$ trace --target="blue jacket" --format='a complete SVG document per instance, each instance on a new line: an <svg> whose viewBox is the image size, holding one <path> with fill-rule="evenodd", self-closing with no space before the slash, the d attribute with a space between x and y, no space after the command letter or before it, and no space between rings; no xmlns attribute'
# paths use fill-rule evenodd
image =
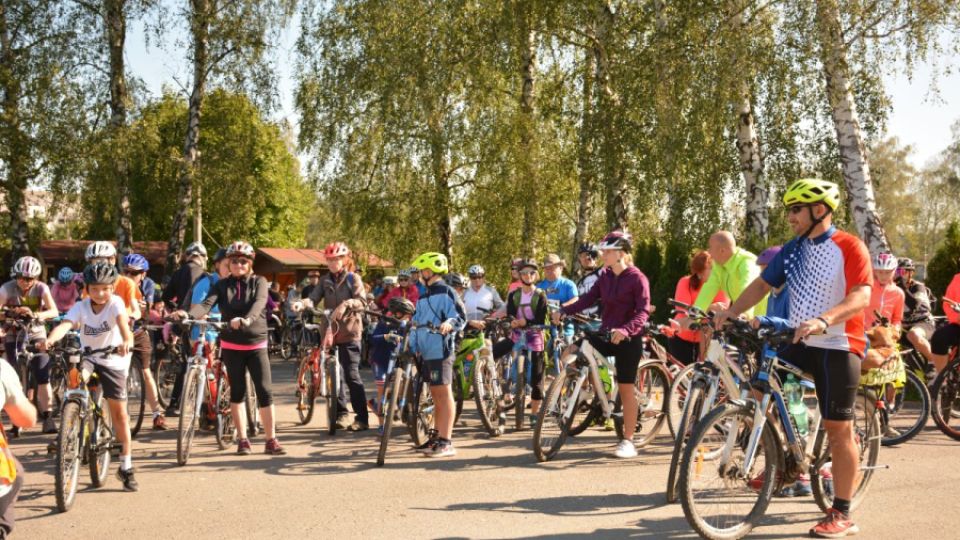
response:
<svg viewBox="0 0 960 540"><path fill-rule="evenodd" d="M374 328L370 340L370 361L376 363L386 366L391 357L396 351L400 345L384 338L388 333L395 333L402 336L406 330L406 324L398 328L382 319L381 319Z"/></svg>
<svg viewBox="0 0 960 540"><path fill-rule="evenodd" d="M219 277L217 273L211 273L200 278L194 286L192 293L191 305L202 303L205 298L212 287L219 281ZM218 336L218 331L211 327L206 330L206 339L208 343L215 343ZM219 307L215 305L208 314L207 319L214 321L220 321L221 319ZM200 327L193 327L191 330L191 340L195 341L199 340Z"/></svg>
<svg viewBox="0 0 960 540"><path fill-rule="evenodd" d="M416 305L416 311L412 319L413 323L417 326L424 325L432 325L436 327L445 322L453 326L453 331L445 337L427 328L417 328L412 332L409 344L411 352L418 354L425 360L442 360L451 356L454 352L456 334L466 325L466 316L465 309L455 290L441 280L426 288L426 294L420 297Z"/></svg>

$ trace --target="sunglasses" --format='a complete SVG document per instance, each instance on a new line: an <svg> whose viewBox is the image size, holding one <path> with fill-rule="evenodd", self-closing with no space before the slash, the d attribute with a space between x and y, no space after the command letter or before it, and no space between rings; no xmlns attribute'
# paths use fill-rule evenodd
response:
<svg viewBox="0 0 960 540"><path fill-rule="evenodd" d="M533 275L537 273L537 271L535 270L520 270L519 273L521 275Z"/></svg>
<svg viewBox="0 0 960 540"><path fill-rule="evenodd" d="M798 214L802 209L814 206L810 204L799 204L797 205L793 205L787 208L788 213L793 214Z"/></svg>
<svg viewBox="0 0 960 540"><path fill-rule="evenodd" d="M231 264L247 266L251 264L251 260L244 258L231 258L230 261Z"/></svg>
<svg viewBox="0 0 960 540"><path fill-rule="evenodd" d="M483 279L483 276L471 276L470 279L473 280L479 280Z"/></svg>
<svg viewBox="0 0 960 540"><path fill-rule="evenodd" d="M32 282L37 281L38 278L34 277L21 276L17 276L16 279L17 281L21 281L29 283Z"/></svg>
<svg viewBox="0 0 960 540"><path fill-rule="evenodd" d="M128 270L123 273L127 276L135 276L139 275L144 272L141 271L133 270Z"/></svg>

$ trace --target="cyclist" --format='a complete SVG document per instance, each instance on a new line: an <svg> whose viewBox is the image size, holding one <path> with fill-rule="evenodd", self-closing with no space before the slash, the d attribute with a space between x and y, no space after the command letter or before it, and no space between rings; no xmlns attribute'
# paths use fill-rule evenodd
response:
<svg viewBox="0 0 960 540"><path fill-rule="evenodd" d="M642 340L638 338L649 318L650 290L647 278L632 262L632 237L626 232L615 230L606 235L598 247L602 253L602 261L609 270L602 273L593 287L574 302L561 307L560 311L553 314L553 323L558 325L562 314L574 314L594 305L598 299L602 302L601 329L610 332L611 337L609 342L591 336L587 338L600 354L615 357L616 377L619 387L618 391L623 405L623 422L624 439L620 441L615 452L616 457L623 458L635 457L637 453L632 441L637 421L637 397L634 391L639 362L643 352Z"/></svg>
<svg viewBox="0 0 960 540"><path fill-rule="evenodd" d="M388 374L389 362L396 352L400 339L401 330L382 317L371 334L371 342L370 361L374 374L377 391L377 398L375 402L371 400L368 404L378 417L382 435L383 419L379 406L383 398L385 381ZM389 315L405 323L413 314L415 310L414 304L407 299L396 297L391 299L386 308Z"/></svg>
<svg viewBox="0 0 960 540"><path fill-rule="evenodd" d="M366 292L359 277L348 269L350 250L343 242L333 242L326 246L324 253L329 272L323 276L308 298L302 302L302 306L313 307L322 301L324 308L332 311L331 320L336 324L324 331L324 347L329 348L333 346L337 348L340 364L346 379L346 385L341 385L338 408L341 413L336 423L338 428L353 431L369 430L367 404L363 382L360 375L361 345L364 325L358 311L365 308ZM347 389L356 418L352 424L347 424Z"/></svg>
<svg viewBox="0 0 960 540"><path fill-rule="evenodd" d="M118 275L113 288L113 294L119 296L125 305L128 315L131 321L139 320L142 315L139 301L137 297L138 287L134 281L123 275ZM85 252L85 258L88 266L101 262L117 267L117 252L115 247L112 243L104 241L96 241L89 244Z"/></svg>
<svg viewBox="0 0 960 540"><path fill-rule="evenodd" d="M599 250L594 244L584 243L579 246L578 251L578 260L580 267L581 277L576 283L578 296L586 293L596 282L603 268L597 268L596 262L599 257ZM589 308L583 311L584 315L594 316L598 311L601 306L597 305Z"/></svg>
<svg viewBox="0 0 960 540"><path fill-rule="evenodd" d="M504 303L496 289L485 282L485 269L477 263L468 267L468 274L470 283L463 296L468 323L471 327L483 329L482 319L503 307Z"/></svg>
<svg viewBox="0 0 960 540"><path fill-rule="evenodd" d="M889 253L879 253L873 260L874 285L871 291L871 301L865 312L865 327L869 329L878 323L876 313L888 320L899 337L905 302L904 291L893 282L893 276L898 264L898 259Z"/></svg>
<svg viewBox="0 0 960 540"><path fill-rule="evenodd" d="M457 299L462 302L462 297L465 292L467 283L463 276L456 272L449 272L442 278L457 294Z"/></svg>
<svg viewBox="0 0 960 540"><path fill-rule="evenodd" d="M701 250L692 257L690 263L690 274L681 278L677 284L674 299L685 304L692 304L710 275L712 267L712 260L709 252ZM698 330L681 329L667 339L668 352L677 359L685 364L693 363L699 358L701 334ZM723 291L719 290L711 301L713 305L720 303L728 305L729 299ZM688 318L685 310L678 310L675 318L678 322Z"/></svg>
<svg viewBox="0 0 960 540"><path fill-rule="evenodd" d="M418 300L420 296L423 296L427 291L427 286L425 283L425 279L419 269L415 267L411 267L409 270L412 285L416 287L418 295ZM410 300L415 303L417 301Z"/></svg>
<svg viewBox="0 0 960 540"><path fill-rule="evenodd" d="M75 274L70 267L62 267L58 273L56 282L51 288L51 292L55 303L60 314L66 313L77 301L80 297L80 286L75 280Z"/></svg>
<svg viewBox="0 0 960 540"><path fill-rule="evenodd" d="M866 343L863 312L869 304L873 282L869 254L864 243L854 236L836 229L832 224L832 215L841 201L837 184L819 179L801 179L791 184L783 197L790 227L797 236L786 244L760 276L745 288L729 309L717 314L716 321L718 325L747 311L762 300L771 288L788 284L789 322L796 327L795 343L780 353L782 357L813 375L818 399L832 455L835 501L824 518L809 531L814 537L838 538L857 533L859 529L849 516L850 504L859 467L859 460L853 432L854 405Z"/></svg>
<svg viewBox="0 0 960 540"><path fill-rule="evenodd" d="M944 369L948 361L949 349L960 344L960 313L956 310L960 309L960 272L954 276L945 293L942 302L942 307L948 323L935 331L930 339L931 353L929 359L934 365L938 373Z"/></svg>
<svg viewBox="0 0 960 540"><path fill-rule="evenodd" d="M309 297L313 290L319 283L321 275L320 270L310 270L307 275L308 284L304 286L300 293L300 298L309 298Z"/></svg>
<svg viewBox="0 0 960 540"><path fill-rule="evenodd" d="M420 296L420 291L418 287L419 283L413 276L412 269L398 271L397 282L397 286L391 289L389 293L385 295L384 304L388 303L391 299L397 297L409 300L411 303L416 304ZM386 278L384 283L386 286Z"/></svg>
<svg viewBox="0 0 960 540"><path fill-rule="evenodd" d="M731 300L736 300L744 289L759 276L759 268L756 263L757 257L748 251L737 247L734 236L729 231L718 231L709 238L708 249L712 259L712 269L708 279L704 283L693 304L701 310L706 311L711 308L711 301L716 295L718 291L723 291ZM756 306L747 311L747 315L751 316L755 313L760 314L766 313L766 296ZM720 309L720 305L715 308Z"/></svg>
<svg viewBox="0 0 960 540"><path fill-rule="evenodd" d="M188 245L184 252L184 262L171 276L169 284L165 286L162 295L162 300L170 310L189 308L190 290L197 281L204 275L208 254L202 243L195 242Z"/></svg>
<svg viewBox="0 0 960 540"><path fill-rule="evenodd" d="M255 250L250 244L238 240L229 245L225 254L230 271L230 276L217 281L210 289L202 303L194 304L189 311L190 318L200 318L210 313L214 306L218 306L223 321L229 321L229 327L223 329L220 334L221 358L226 367L230 382L231 411L237 434L247 434L247 421L244 403L247 391L245 374L249 373L255 390L266 439L264 453L272 455L282 455L286 453L276 437L274 408L271 387L271 372L268 351L266 309L269 285L266 279L253 273ZM246 438L239 438L237 454L248 456L251 452L250 441ZM183 318L188 314L180 310L177 315Z"/></svg>
<svg viewBox="0 0 960 540"><path fill-rule="evenodd" d="M14 529L14 510L18 495L23 483L24 469L9 449L6 433L0 428L0 538L7 538ZM5 362L0 362L0 406L17 428L29 428L35 426L37 414L33 405L23 392L17 372L12 366Z"/></svg>
<svg viewBox="0 0 960 540"><path fill-rule="evenodd" d="M577 286L569 279L563 276L563 270L565 267L565 262L556 254L551 254L547 255L543 263L544 275L544 279L537 283L537 287L541 289L546 293L548 300L558 301L561 305L571 303L577 299L578 295Z"/></svg>
<svg viewBox="0 0 960 540"><path fill-rule="evenodd" d="M442 276L448 272L447 257L441 253L430 252L420 255L412 265L420 270L426 282L427 292L418 299L413 321L419 328L415 329L410 339L410 350L422 358L430 383L430 390L435 406L435 420L436 430L431 432L429 440L417 449L429 457L448 457L456 454L452 441L452 432L454 420L454 402L452 390L452 369L456 352L454 341L457 332L463 328L466 318L464 309L454 290L443 281ZM427 324L436 327L435 331L428 329Z"/></svg>
<svg viewBox="0 0 960 540"><path fill-rule="evenodd" d="M83 348L98 349L115 347L117 351L102 358L86 358L81 365L84 381L93 373L97 374L99 384L107 401L116 437L121 444L120 465L117 476L123 484L125 491L138 491L139 487L135 477L132 462L132 448L126 402L127 379L131 361L131 352L134 347L134 340L127 308L119 297L113 294L120 277L115 265L101 261L87 265L84 271L87 298L77 304L65 315L62 323L53 329L45 344L48 349L63 338L70 329L80 330L80 341Z"/></svg>
<svg viewBox="0 0 960 540"><path fill-rule="evenodd" d="M932 316L931 303L933 296L930 290L924 283L914 280L916 269L914 262L908 258L901 258L898 262L898 268L900 275L896 280L897 285L904 291L904 311L903 326L906 333L906 340L925 358L931 358L930 340L935 330L934 322Z"/></svg>
<svg viewBox="0 0 960 540"><path fill-rule="evenodd" d="M514 258L511 262L510 267L511 277L511 281L508 286L507 292L509 293L523 285L519 273L520 265L526 260L522 258Z"/></svg>
<svg viewBox="0 0 960 540"><path fill-rule="evenodd" d="M151 373L151 363L153 350L151 338L142 320L137 320L133 322L134 335L134 343L132 363L131 367L140 369L142 374L142 381L145 387L147 400L152 413L154 430L166 430L165 418L159 404L156 382ZM143 294L142 287L146 274L149 269L149 262L141 255L132 253L123 257L122 263L124 275L138 285L135 289L139 304L142 313L148 313L148 305L153 303L153 291L148 288L149 299Z"/></svg>
<svg viewBox="0 0 960 540"><path fill-rule="evenodd" d="M375 302L380 309L386 310L389 300L392 298L391 293L398 285L398 279L394 276L385 276L382 280L383 285L382 290L379 294L375 294Z"/></svg>
<svg viewBox="0 0 960 540"><path fill-rule="evenodd" d="M60 316L49 288L46 284L39 280L42 268L38 260L30 256L25 256L17 260L11 270L12 280L7 282L0 287L0 306L11 307L16 314L37 318L40 322ZM41 353L35 355L30 366L37 384L38 399L43 433L56 433L57 429L52 412L53 407L52 390L50 383L50 363L49 355ZM46 336L46 328L40 324L33 327L27 335L16 331L7 331L4 341L6 359L12 366L17 367L18 343L42 341Z"/></svg>

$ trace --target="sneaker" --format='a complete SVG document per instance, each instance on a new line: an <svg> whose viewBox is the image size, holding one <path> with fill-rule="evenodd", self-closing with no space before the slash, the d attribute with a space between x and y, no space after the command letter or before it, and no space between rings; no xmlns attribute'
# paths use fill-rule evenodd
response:
<svg viewBox="0 0 960 540"><path fill-rule="evenodd" d="M434 429L428 431L428 440L424 443L414 448L415 451L425 452L431 450L438 440L438 431Z"/></svg>
<svg viewBox="0 0 960 540"><path fill-rule="evenodd" d="M42 429L42 433L47 434L51 434L59 432L52 413L47 413L43 421Z"/></svg>
<svg viewBox="0 0 960 540"><path fill-rule="evenodd" d="M637 456L637 452L635 447L632 441L626 439L622 439L617 446L614 455L619 458L632 458Z"/></svg>
<svg viewBox="0 0 960 540"><path fill-rule="evenodd" d="M360 432L365 431L369 429L369 425L367 423L361 422L358 420L353 422L350 426L346 427L347 431L356 432Z"/></svg>
<svg viewBox="0 0 960 540"><path fill-rule="evenodd" d="M347 415L343 415L338 418L335 424L336 429L343 430L347 429L350 425Z"/></svg>
<svg viewBox="0 0 960 540"><path fill-rule="evenodd" d="M456 451L451 441L445 440L438 440L436 444L428 451L424 451L424 455L427 457L450 457L456 455Z"/></svg>
<svg viewBox="0 0 960 540"><path fill-rule="evenodd" d="M166 424L164 415L161 414L154 417L153 420L153 430L162 431L168 429Z"/></svg>
<svg viewBox="0 0 960 540"><path fill-rule="evenodd" d="M784 487L779 494L779 497L788 498L810 496L812 493L812 489L809 481L805 482L798 480L794 484Z"/></svg>
<svg viewBox="0 0 960 540"><path fill-rule="evenodd" d="M538 419L538 415L534 414L530 414L529 416L529 420L530 428L534 430L537 426Z"/></svg>
<svg viewBox="0 0 960 540"><path fill-rule="evenodd" d="M56 453L58 449L58 442L55 440L49 443L47 447L47 455L51 455Z"/></svg>
<svg viewBox="0 0 960 540"><path fill-rule="evenodd" d="M118 469L116 477L123 483L124 491L132 492L136 492L140 489L134 475L134 470L132 468L128 470Z"/></svg>
<svg viewBox="0 0 960 540"><path fill-rule="evenodd" d="M280 445L278 439L273 438L266 441L264 453L271 455L284 455L288 452Z"/></svg>
<svg viewBox="0 0 960 540"><path fill-rule="evenodd" d="M252 451L250 443L248 439L239 439L238 442L237 455L251 455Z"/></svg>
<svg viewBox="0 0 960 540"><path fill-rule="evenodd" d="M174 418L179 417L180 413L179 408L173 405L167 407L164 412L164 416Z"/></svg>
<svg viewBox="0 0 960 540"><path fill-rule="evenodd" d="M850 520L848 516L833 508L830 508L825 516L818 524L811 528L809 532L812 537L823 538L842 538L848 536L857 534L859 530L858 526Z"/></svg>
<svg viewBox="0 0 960 540"><path fill-rule="evenodd" d="M615 422L613 418L608 418L604 420L603 427L604 431L610 432L615 431L616 427L615 426Z"/></svg>
<svg viewBox="0 0 960 540"><path fill-rule="evenodd" d="M892 439L900 438L901 434L899 431L888 424L885 429L883 434L883 438Z"/></svg>

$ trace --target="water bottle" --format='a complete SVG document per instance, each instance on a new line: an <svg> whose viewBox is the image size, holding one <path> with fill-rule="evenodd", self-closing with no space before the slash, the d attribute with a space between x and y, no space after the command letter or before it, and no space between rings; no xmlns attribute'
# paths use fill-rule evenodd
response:
<svg viewBox="0 0 960 540"><path fill-rule="evenodd" d="M801 437L806 437L808 430L807 405L804 401L803 388L792 373L787 375L787 379L783 386L783 392L786 398L788 411L793 418Z"/></svg>
<svg viewBox="0 0 960 540"><path fill-rule="evenodd" d="M600 377L603 384L605 393L609 394L612 388L612 379L609 370L609 364L612 360L608 357L605 362L601 362L598 367Z"/></svg>

